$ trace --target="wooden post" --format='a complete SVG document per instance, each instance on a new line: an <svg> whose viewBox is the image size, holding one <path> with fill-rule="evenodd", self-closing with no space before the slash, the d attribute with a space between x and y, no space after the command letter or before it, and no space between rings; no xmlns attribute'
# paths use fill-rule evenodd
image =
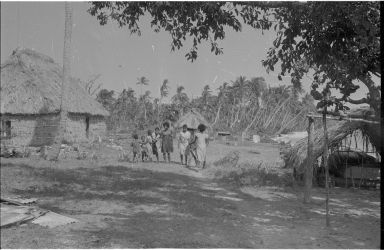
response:
<svg viewBox="0 0 384 250"><path fill-rule="evenodd" d="M324 140L323 157L324 162L325 172L325 178L326 198L325 202L326 206L326 226L328 227L330 226L329 209L329 175L328 156L328 137L326 120L327 118L326 116L327 112L327 108L325 105L323 115Z"/></svg>
<svg viewBox="0 0 384 250"><path fill-rule="evenodd" d="M310 117L308 117L308 131L307 129L308 135L308 142L307 155L307 159L305 171L305 182L304 199L304 203L310 203L311 199L311 191L313 179L313 171L314 159L313 155L314 133L314 118Z"/></svg>

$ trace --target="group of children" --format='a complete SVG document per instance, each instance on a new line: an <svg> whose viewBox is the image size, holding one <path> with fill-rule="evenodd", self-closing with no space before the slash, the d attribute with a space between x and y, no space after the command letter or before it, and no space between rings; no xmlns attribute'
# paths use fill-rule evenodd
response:
<svg viewBox="0 0 384 250"><path fill-rule="evenodd" d="M159 153L162 152L164 161L171 161L170 155L173 151L173 132L170 128L170 124L168 122L164 122L162 132L157 126L154 132L148 130L147 136L141 136L141 142L137 134L132 135L134 140L131 144L133 155L133 162L138 162L140 155L143 162L146 161L152 161L151 155L155 156L159 163ZM182 125L182 130L178 133L176 138L182 166L183 165L188 165L188 157L191 155L195 161L196 166L204 168L206 159L206 149L208 142L208 135L204 132L207 126L200 124L196 132L192 129L188 129L187 125Z"/></svg>

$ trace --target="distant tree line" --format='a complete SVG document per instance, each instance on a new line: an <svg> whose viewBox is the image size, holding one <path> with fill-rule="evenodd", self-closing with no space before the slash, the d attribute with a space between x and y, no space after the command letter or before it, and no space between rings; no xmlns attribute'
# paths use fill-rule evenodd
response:
<svg viewBox="0 0 384 250"><path fill-rule="evenodd" d="M299 95L302 91L300 87L286 86L269 87L262 76L249 79L241 76L230 82L224 82L217 90L215 95L209 85L204 86L200 95L192 99L186 94L184 86L178 86L175 93L171 98L169 103L164 103L164 99L170 95L169 81L165 79L159 86L160 98L153 98L150 91L142 92L138 96L132 88L124 89L119 94L112 90L102 89L97 93L96 99L111 113L106 122L109 130L143 129L160 124L164 120L175 122L184 114L193 108L200 112L211 124L214 129L231 131L237 133L248 133L253 132L269 134L275 134L284 133L296 130L305 130L307 124L306 115L310 112L316 111L314 99L307 93L300 100ZM144 76L138 79L137 85L148 85L149 81Z"/></svg>

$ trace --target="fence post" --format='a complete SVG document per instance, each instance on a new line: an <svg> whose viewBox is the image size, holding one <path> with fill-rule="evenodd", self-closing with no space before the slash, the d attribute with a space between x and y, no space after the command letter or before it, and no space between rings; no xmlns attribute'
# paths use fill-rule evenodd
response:
<svg viewBox="0 0 384 250"><path fill-rule="evenodd" d="M328 155L328 137L326 119L328 118L326 117L327 111L327 106L324 107L323 118L324 140L323 150L323 155L325 171L325 178L326 198L325 202L326 208L326 226L328 227L330 226L329 209L329 174Z"/></svg>
<svg viewBox="0 0 384 250"><path fill-rule="evenodd" d="M314 133L314 118L310 117L308 117L308 131L307 129L308 135L308 136L307 159L305 169L305 182L304 199L304 203L310 203L311 199L311 191L313 179L313 168L314 162L313 149L314 137L313 139Z"/></svg>

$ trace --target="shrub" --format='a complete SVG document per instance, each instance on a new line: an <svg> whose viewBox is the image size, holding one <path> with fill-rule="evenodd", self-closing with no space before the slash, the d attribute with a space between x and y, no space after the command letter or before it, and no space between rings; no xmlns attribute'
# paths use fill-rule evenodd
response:
<svg viewBox="0 0 384 250"><path fill-rule="evenodd" d="M293 180L292 175L288 172L283 170L278 166L272 166L268 164L264 164L263 162L257 163L256 164L247 162L239 165L235 168L229 171L221 170L217 170L215 174L215 178L225 182L233 184L239 186L293 186Z"/></svg>

